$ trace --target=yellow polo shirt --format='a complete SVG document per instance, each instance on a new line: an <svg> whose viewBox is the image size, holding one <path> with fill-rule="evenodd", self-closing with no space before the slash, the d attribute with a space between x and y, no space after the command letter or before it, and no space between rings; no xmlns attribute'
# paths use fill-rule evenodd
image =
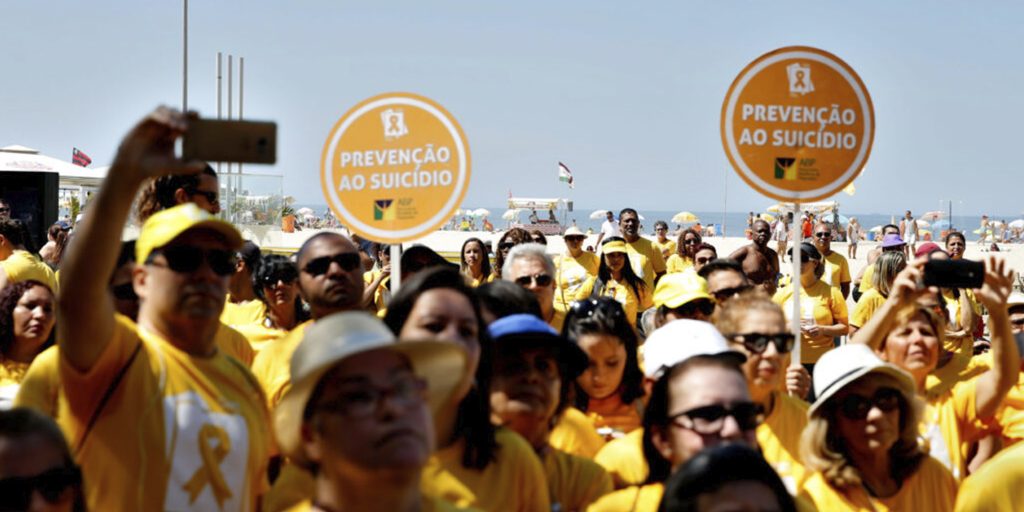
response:
<svg viewBox="0 0 1024 512"><path fill-rule="evenodd" d="M252 371L265 393L268 409L273 411L282 398L284 394L290 387L290 366L292 355L302 340L306 329L313 324L313 320L309 320L297 326L286 334L263 349L256 357L252 365Z"/></svg>
<svg viewBox="0 0 1024 512"><path fill-rule="evenodd" d="M812 315L817 325L829 326L839 324L848 325L848 316L846 302L838 288L832 287L820 279L812 285L801 290L800 298L801 308L805 315ZM814 363L826 352L834 347L832 336L819 335L814 337L806 335L801 335L801 363L807 364ZM782 307L789 323L792 313L792 306L793 286L788 286L778 290L773 298L774 302Z"/></svg>
<svg viewBox="0 0 1024 512"><path fill-rule="evenodd" d="M592 252L584 251L576 258L567 253L555 258L556 272L556 289L554 293L554 304L556 309L567 311L572 302L576 300L579 292L586 280L597 275L600 262L600 257Z"/></svg>
<svg viewBox="0 0 1024 512"><path fill-rule="evenodd" d="M653 290L654 286L654 282L656 274L665 273L667 269L665 262L661 252L649 239L641 236L635 242L626 242L627 251L629 254L632 266L637 275L643 278L649 289ZM638 259L633 255L640 255L644 257L643 259Z"/></svg>
<svg viewBox="0 0 1024 512"><path fill-rule="evenodd" d="M122 371L136 347L142 345L76 457L85 475L85 494L90 510L254 510L259 496L267 490L266 470L274 447L269 416L260 387L246 367L219 352L211 357L193 357L118 314L111 340L89 372L80 373L61 358L59 365L59 379L64 400L57 419L71 447L79 446L87 424L116 375Z"/></svg>
<svg viewBox="0 0 1024 512"><path fill-rule="evenodd" d="M949 471L933 458L926 456L917 471L904 482L897 494L888 498L878 498L870 496L861 486L843 491L833 488L824 478L821 473L812 473L801 486L799 498L808 499L819 511L907 512L926 511L930 512L951 511L956 500L957 486Z"/></svg>
<svg viewBox="0 0 1024 512"><path fill-rule="evenodd" d="M549 436L549 443L552 447L564 452L586 458L591 460L605 444L604 440L594 429L592 424L585 414L575 407L569 407L562 414Z"/></svg>
<svg viewBox="0 0 1024 512"><path fill-rule="evenodd" d="M850 283L852 279L850 273L848 259L838 252L833 250L830 254L824 255L823 260L825 266L825 270L821 280L838 289L842 283Z"/></svg>

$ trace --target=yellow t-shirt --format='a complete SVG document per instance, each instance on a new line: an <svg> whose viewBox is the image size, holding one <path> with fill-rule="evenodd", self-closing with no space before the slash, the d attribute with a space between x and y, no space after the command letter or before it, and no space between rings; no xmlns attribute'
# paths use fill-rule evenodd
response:
<svg viewBox="0 0 1024 512"><path fill-rule="evenodd" d="M594 458L595 462L604 467L611 477L616 490L631 486L639 486L648 478L649 470L644 457L642 445L643 429L639 428L622 437L609 441L597 454Z"/></svg>
<svg viewBox="0 0 1024 512"><path fill-rule="evenodd" d="M632 287L626 284L621 284L614 280L605 283L603 289L599 291L598 295L613 298L622 304L627 320L635 327L637 314L653 306L651 287L646 289L641 287L639 297L634 291ZM583 300L589 298L593 292L597 277L591 277L583 284L575 300Z"/></svg>
<svg viewBox="0 0 1024 512"><path fill-rule="evenodd" d="M820 473L814 473L802 484L800 497L812 502L820 511L909 512L925 511L932 512L951 511L954 505L957 490L956 483L946 468L930 457L926 457L914 474L904 482L897 494L888 498L871 497L861 486L844 492L831 487Z"/></svg>
<svg viewBox="0 0 1024 512"><path fill-rule="evenodd" d="M112 338L90 371L81 374L62 359L59 364L59 378L63 397L57 419L71 447L78 447L87 424L116 375L122 371L136 347L142 345L76 457L85 475L85 493L90 510L252 510L267 487L266 473L269 457L275 451L269 418L261 389L247 368L219 352L208 358L194 357L117 314Z"/></svg>
<svg viewBox="0 0 1024 512"><path fill-rule="evenodd" d="M297 326L289 332L263 349L256 357L252 365L252 371L265 393L268 409L273 411L285 393L290 387L290 366L292 355L302 340L305 330L314 323L312 319Z"/></svg>
<svg viewBox="0 0 1024 512"><path fill-rule="evenodd" d="M602 496L612 492L612 481L606 471L593 461L551 448L544 453L542 459L552 502L550 510L581 511Z"/></svg>
<svg viewBox="0 0 1024 512"><path fill-rule="evenodd" d="M247 367L251 367L255 357L255 353L246 337L237 330L221 322L216 337L216 343L219 349L226 355L233 357L244 364Z"/></svg>
<svg viewBox="0 0 1024 512"><path fill-rule="evenodd" d="M586 512L657 512L664 493L664 486L661 482L642 486L632 486L606 495L588 508Z"/></svg>
<svg viewBox="0 0 1024 512"><path fill-rule="evenodd" d="M254 354L253 357L277 340L286 335L289 331L266 326L262 323L254 323L235 327L236 330L246 338Z"/></svg>
<svg viewBox="0 0 1024 512"><path fill-rule="evenodd" d="M470 508L464 508L458 507L444 500L423 496L421 500L420 512L478 512L480 509ZM312 500L306 500L285 510L285 512L312 512Z"/></svg>
<svg viewBox="0 0 1024 512"><path fill-rule="evenodd" d="M983 437L995 429L995 418L979 419L976 414L976 400L977 378L955 384L952 390L934 399L929 399L926 404L921 424L921 437L928 443L930 455L947 467L958 482L967 475L966 469L970 445Z"/></svg>
<svg viewBox="0 0 1024 512"><path fill-rule="evenodd" d="M424 494L448 501L460 507L475 507L488 511L506 511L529 512L549 510L551 504L544 466L527 442L517 434L506 428L497 428L496 433L498 448L495 460L482 470L470 469L461 464L465 440L460 440L448 447L437 450L424 469L421 485Z"/></svg>
<svg viewBox="0 0 1024 512"><path fill-rule="evenodd" d="M54 294L58 295L58 282L52 269L36 256L24 250L16 250L5 260L0 262L0 270L5 272L8 284L29 280L35 280L46 284Z"/></svg>
<svg viewBox="0 0 1024 512"><path fill-rule="evenodd" d="M1024 502L1024 444L1005 449L985 463L974 473L962 482L957 495L955 508L957 512L998 511L1008 511L1019 510Z"/></svg>
<svg viewBox="0 0 1024 512"><path fill-rule="evenodd" d="M676 273L685 271L689 269L693 268L693 262L690 260L682 258L679 254L672 254L666 262L667 273Z"/></svg>
<svg viewBox="0 0 1024 512"><path fill-rule="evenodd" d="M797 484L805 478L806 470L801 462L799 448L801 434L808 421L807 417L808 403L783 393L773 392L775 402L772 411L756 429L756 437L764 458L777 472L791 494L796 495L798 490Z"/></svg>
<svg viewBox="0 0 1024 512"><path fill-rule="evenodd" d="M654 290L654 282L656 274L665 273L667 269L664 259L660 250L648 239L640 236L635 242L626 242L626 246L630 259L631 264L637 275L643 279L649 289ZM643 258L637 258L636 255L643 256Z"/></svg>
<svg viewBox="0 0 1024 512"><path fill-rule="evenodd" d="M17 407L31 407L55 419L58 413L58 399L63 397L60 395L59 364L59 348L55 345L41 352L33 361L23 378L18 389L13 405Z"/></svg>
<svg viewBox="0 0 1024 512"><path fill-rule="evenodd" d="M592 252L584 251L578 257L574 257L567 253L562 255L555 259L556 271L556 282L557 286L554 296L554 304L556 309L567 311L572 302L577 299L577 295L587 279L596 276L600 263L600 257Z"/></svg>
<svg viewBox="0 0 1024 512"><path fill-rule="evenodd" d="M838 288L832 287L823 281L819 280L812 285L801 290L800 298L802 317L807 318L813 315L814 320L817 325L829 326L839 324L848 325L848 318L846 302ZM816 362L824 353L833 348L833 337L820 335L812 337L805 334L801 338L801 363L807 364ZM774 302L782 306L787 319L787 325L791 318L793 287L788 286L777 291L773 298Z"/></svg>
<svg viewBox="0 0 1024 512"><path fill-rule="evenodd" d="M245 325L252 324L261 324L265 318L267 309L263 301L256 299L239 303L233 303L229 298L226 302L220 318L221 322L235 328Z"/></svg>
<svg viewBox="0 0 1024 512"><path fill-rule="evenodd" d="M833 250L830 254L824 255L823 262L825 266L825 270L821 280L838 289L842 283L850 283L852 279L850 273L848 259L838 252Z"/></svg>
<svg viewBox="0 0 1024 512"><path fill-rule="evenodd" d="M974 336L970 333L961 337L945 336L943 343L943 349L953 354L952 359L942 367L937 369L930 375L926 384L929 396L935 396L941 394L949 389L958 382L969 379L971 376L979 374L981 370L977 366L973 353ZM946 303L947 311L955 329L959 329L961 325L960 316L961 312L960 301L953 297L952 290L942 288L942 293ZM981 307L970 290L961 290L966 296L977 319L981 316ZM969 330L973 332L973 324Z"/></svg>
<svg viewBox="0 0 1024 512"><path fill-rule="evenodd" d="M604 440L594 429L592 424L585 414L574 407L568 407L562 414L549 436L549 443L552 447L564 452L586 458L591 460L605 444Z"/></svg>
<svg viewBox="0 0 1024 512"><path fill-rule="evenodd" d="M643 401L637 400L628 404L624 403L617 393L607 398L598 400L590 399L586 413L587 418L591 421L593 429L605 436L611 436L620 437L641 427Z"/></svg>
<svg viewBox="0 0 1024 512"><path fill-rule="evenodd" d="M1009 390L996 414L996 423L1003 439L1004 447L1010 446L1024 439L1024 372L1018 372L1018 382ZM974 359L980 359L987 365L991 365L991 357L990 352Z"/></svg>
<svg viewBox="0 0 1024 512"><path fill-rule="evenodd" d="M874 289L873 280L874 268L874 264L872 263L866 266L862 275L860 284L859 289L862 294L865 293L869 290Z"/></svg>
<svg viewBox="0 0 1024 512"><path fill-rule="evenodd" d="M850 316L850 326L859 328L863 327L874 314L885 302L886 298L879 293L876 289L873 288L862 294L859 301L857 301L853 312Z"/></svg>
<svg viewBox="0 0 1024 512"><path fill-rule="evenodd" d="M667 265L667 260L671 255L676 254L677 250L677 242L671 239L666 238L666 240L663 244L656 239L652 240L652 244L661 251L663 257L666 261Z"/></svg>
<svg viewBox="0 0 1024 512"><path fill-rule="evenodd" d="M466 278L469 283L471 287L478 287L484 284L489 283L494 281L496 276L492 272L491 274L484 276L480 279L474 278L467 274Z"/></svg>
<svg viewBox="0 0 1024 512"><path fill-rule="evenodd" d="M31 364L5 359L0 355L0 410L7 409L12 405L21 383L24 379Z"/></svg>

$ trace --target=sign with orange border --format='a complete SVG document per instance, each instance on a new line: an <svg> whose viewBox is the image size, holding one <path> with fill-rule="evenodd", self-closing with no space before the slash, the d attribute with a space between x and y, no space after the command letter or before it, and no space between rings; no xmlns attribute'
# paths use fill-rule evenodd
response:
<svg viewBox="0 0 1024 512"><path fill-rule="evenodd" d="M807 202L821 200L842 190L859 175L870 155L875 127L872 101L864 84L851 67L831 53L811 47L794 46L778 49L763 55L746 66L731 85L722 106L721 137L726 154L734 169L745 182L766 196L782 201Z"/></svg>
<svg viewBox="0 0 1024 512"><path fill-rule="evenodd" d="M321 158L321 185L328 205L342 224L366 239L389 243L399 243L414 240L440 228L455 214L469 185L471 168L468 142L461 128L451 114L430 99L410 93L387 93L364 100L352 108L336 123L326 141Z"/></svg>

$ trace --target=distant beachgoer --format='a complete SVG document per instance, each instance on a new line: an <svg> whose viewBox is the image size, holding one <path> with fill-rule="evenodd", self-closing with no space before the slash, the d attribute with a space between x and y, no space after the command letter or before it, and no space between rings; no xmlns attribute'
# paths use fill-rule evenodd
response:
<svg viewBox="0 0 1024 512"><path fill-rule="evenodd" d="M595 243L595 247L600 247L603 240L610 237L621 237L622 235L620 231L618 222L615 219L614 214L610 209L606 213L606 220L602 223L598 237Z"/></svg>
<svg viewBox="0 0 1024 512"><path fill-rule="evenodd" d="M539 222L539 218L537 214L536 210L531 210L531 212L529 216L529 220L531 224L538 224Z"/></svg>
<svg viewBox="0 0 1024 512"><path fill-rule="evenodd" d="M482 229L485 231L489 232L493 232L494 231L494 227L493 225L486 216L484 216L482 222Z"/></svg>
<svg viewBox="0 0 1024 512"><path fill-rule="evenodd" d="M780 258L782 263L785 263L785 254L790 235L789 232L789 223L784 216L776 221L772 232L772 239L776 241L776 251Z"/></svg>
<svg viewBox="0 0 1024 512"><path fill-rule="evenodd" d="M777 253L767 245L770 238L771 228L765 220L755 221L753 228L753 242L740 248L732 253L729 257L741 263L745 274L752 283L761 288L771 296L775 293L777 286L777 277L779 270L779 261Z"/></svg>
<svg viewBox="0 0 1024 512"><path fill-rule="evenodd" d="M666 222L660 220L655 222L655 231L656 239L654 243L661 251L664 258L668 260L672 254L676 253L677 242L667 237L668 231L668 226Z"/></svg>
<svg viewBox="0 0 1024 512"><path fill-rule="evenodd" d="M900 233L901 237L907 244L910 252L916 251L916 244L918 233L918 225L916 220L912 215L911 211L907 210L905 213L905 217L900 221Z"/></svg>
<svg viewBox="0 0 1024 512"><path fill-rule="evenodd" d="M859 223L856 217L851 217L847 229L848 253L848 259L856 259L858 243L861 238L863 228Z"/></svg>

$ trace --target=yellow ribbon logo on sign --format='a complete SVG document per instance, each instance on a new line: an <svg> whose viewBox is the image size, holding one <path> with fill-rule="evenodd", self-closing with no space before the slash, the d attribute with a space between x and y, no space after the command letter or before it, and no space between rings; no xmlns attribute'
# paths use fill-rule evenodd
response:
<svg viewBox="0 0 1024 512"><path fill-rule="evenodd" d="M211 424L205 424L201 427L198 437L199 450L202 461L202 465L183 487L190 495L190 503L194 503L206 485L209 484L220 508L223 508L224 501L232 497L232 493L225 480L220 468L220 464L229 452L231 448L230 438L224 429Z"/></svg>
<svg viewBox="0 0 1024 512"><path fill-rule="evenodd" d="M390 93L368 99L355 106L337 122L326 141L321 160L321 184L325 198L337 218L349 229L367 239L390 243L400 243L421 237L445 224L459 206L468 187L470 176L470 159L468 143L456 120L438 104L424 97L406 93Z"/></svg>

